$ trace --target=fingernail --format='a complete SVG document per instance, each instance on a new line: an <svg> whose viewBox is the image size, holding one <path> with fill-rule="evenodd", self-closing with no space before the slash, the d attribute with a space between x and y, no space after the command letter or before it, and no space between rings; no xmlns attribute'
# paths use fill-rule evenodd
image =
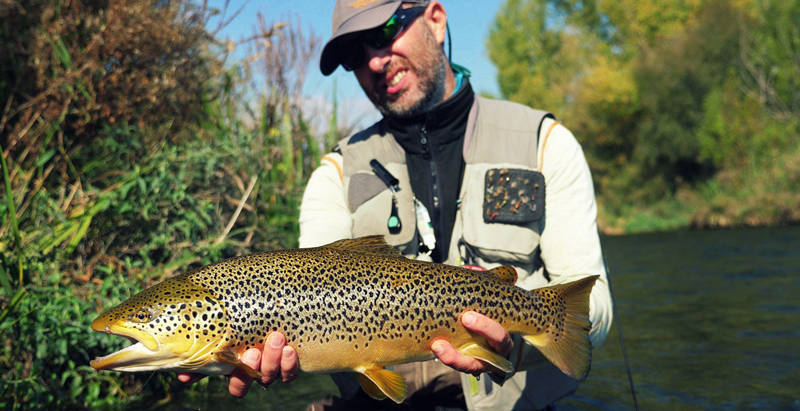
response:
<svg viewBox="0 0 800 411"><path fill-rule="evenodd" d="M258 360L259 356L259 351L256 349L248 349L244 354L244 362L255 362Z"/></svg>
<svg viewBox="0 0 800 411"><path fill-rule="evenodd" d="M431 348L437 356L438 355L442 354L445 348L441 345L444 344L440 341L434 341L431 347Z"/></svg>
<svg viewBox="0 0 800 411"><path fill-rule="evenodd" d="M280 348L284 346L284 338L282 334L280 333L274 332L269 335L268 339L269 345L273 348Z"/></svg>
<svg viewBox="0 0 800 411"><path fill-rule="evenodd" d="M476 323L477 318L474 313L469 312L467 313L466 313L462 316L462 320L463 324L468 325L472 325Z"/></svg>
<svg viewBox="0 0 800 411"><path fill-rule="evenodd" d="M282 351L283 355L287 356L291 356L294 355L295 352L293 348L292 347L287 345L288 346L284 346Z"/></svg>

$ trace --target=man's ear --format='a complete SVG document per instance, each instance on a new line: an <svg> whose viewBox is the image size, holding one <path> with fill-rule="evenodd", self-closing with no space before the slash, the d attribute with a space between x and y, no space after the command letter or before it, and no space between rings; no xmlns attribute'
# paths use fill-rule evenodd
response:
<svg viewBox="0 0 800 411"><path fill-rule="evenodd" d="M447 17L446 12L442 4L437 1L433 1L428 6L424 14L425 21L432 33L433 33L438 44L442 45L444 43L446 35Z"/></svg>

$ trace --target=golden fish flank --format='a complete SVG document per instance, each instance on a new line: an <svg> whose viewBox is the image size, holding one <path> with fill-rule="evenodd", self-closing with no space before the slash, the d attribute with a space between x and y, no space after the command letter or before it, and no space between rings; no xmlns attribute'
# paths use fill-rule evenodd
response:
<svg viewBox="0 0 800 411"><path fill-rule="evenodd" d="M401 377L383 366L434 358L429 346L436 339L446 339L464 354L480 359L503 371L512 370L509 361L490 350L483 339L475 338L460 324L459 317L465 310L474 310L489 316L539 349L548 360L572 377L583 378L589 370L590 354L588 310L590 290L598 276L591 276L576 282L527 291L514 286L516 272L511 266L499 267L484 273L457 267L406 259L377 236L340 241L318 248L273 251L226 260L162 282L138 294L97 318L91 328L128 337L138 342L116 353L92 361L93 368L123 371L173 370L228 375L236 366L257 377L258 373L238 360L248 347L262 347L267 334L278 329L297 352L301 370L308 372L356 371L366 392L377 398L388 398L400 403L405 397L405 384Z"/></svg>

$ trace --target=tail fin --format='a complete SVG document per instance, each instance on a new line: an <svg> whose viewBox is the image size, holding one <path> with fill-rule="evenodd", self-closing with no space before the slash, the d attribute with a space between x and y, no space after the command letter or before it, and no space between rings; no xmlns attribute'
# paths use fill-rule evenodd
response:
<svg viewBox="0 0 800 411"><path fill-rule="evenodd" d="M543 333L536 335L523 335L524 339L539 350L547 359L567 375L577 379L584 379L589 371L591 360L591 344L588 338L588 333L590 328L589 313L589 296L595 281L599 278L598 274L576 281L544 288L539 290L552 290L563 299L565 310L563 324L550 324Z"/></svg>

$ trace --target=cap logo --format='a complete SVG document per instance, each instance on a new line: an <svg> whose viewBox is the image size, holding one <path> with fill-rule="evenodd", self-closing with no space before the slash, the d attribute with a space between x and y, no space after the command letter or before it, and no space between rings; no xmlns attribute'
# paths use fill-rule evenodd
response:
<svg viewBox="0 0 800 411"><path fill-rule="evenodd" d="M348 4L348 6L354 8L354 9L358 9L362 7L365 7L373 3L378 0L357 0Z"/></svg>

